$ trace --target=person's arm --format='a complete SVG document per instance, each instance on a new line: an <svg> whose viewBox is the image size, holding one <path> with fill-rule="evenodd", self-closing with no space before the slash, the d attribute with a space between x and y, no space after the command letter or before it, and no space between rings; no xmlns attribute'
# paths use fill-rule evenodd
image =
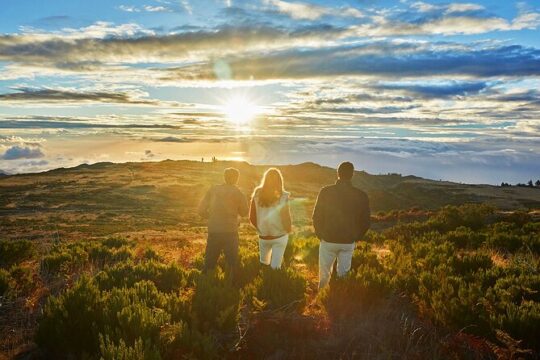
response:
<svg viewBox="0 0 540 360"><path fill-rule="evenodd" d="M370 217L370 210L369 201L368 197L364 193L362 201L360 203L360 212L359 231L359 235L358 240L361 240L367 231L370 227L371 222Z"/></svg>
<svg viewBox="0 0 540 360"><path fill-rule="evenodd" d="M254 197L253 197L250 203L249 216L250 223L256 228L257 228L257 219L256 206Z"/></svg>
<svg viewBox="0 0 540 360"><path fill-rule="evenodd" d="M281 218L284 230L288 233L292 233L292 221L289 204L288 199L287 201L280 211Z"/></svg>
<svg viewBox="0 0 540 360"><path fill-rule="evenodd" d="M205 195L199 204L198 209L198 211L197 211L200 216L204 218L208 218L209 214L210 199L211 195L212 188L207 191Z"/></svg>
<svg viewBox="0 0 540 360"><path fill-rule="evenodd" d="M244 194L239 191L239 197L238 210L238 214L242 217L247 216L249 211L248 206L247 200Z"/></svg>
<svg viewBox="0 0 540 360"><path fill-rule="evenodd" d="M323 238L324 228L323 230L324 224L324 216L325 218L324 209L324 204L325 200L324 189L321 189L318 195L314 209L312 218L315 231L316 235L321 239Z"/></svg>

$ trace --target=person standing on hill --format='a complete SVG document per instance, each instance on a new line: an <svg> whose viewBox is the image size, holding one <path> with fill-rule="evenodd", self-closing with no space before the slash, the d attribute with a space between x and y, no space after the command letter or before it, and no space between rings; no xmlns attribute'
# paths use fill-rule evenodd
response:
<svg viewBox="0 0 540 360"><path fill-rule="evenodd" d="M344 162L339 165L337 172L338 178L335 184L324 187L320 190L313 213L313 223L316 234L320 240L319 255L319 289L324 288L330 281L334 263L337 258L337 276L342 277L350 270L353 252L355 247L355 242L361 240L370 226L370 212L369 201L366 193L352 185L352 179L354 172L354 165L349 162Z"/></svg>
<svg viewBox="0 0 540 360"><path fill-rule="evenodd" d="M237 263L239 242L238 229L239 221L238 216L242 217L248 215L248 207L247 200L245 196L236 185L239 177L239 171L234 168L228 168L224 170L224 183L219 185L212 186L201 201L198 208L199 215L208 219L208 236L205 254L204 271L214 269L221 252L224 252L226 262L233 270Z"/></svg>
<svg viewBox="0 0 540 360"><path fill-rule="evenodd" d="M274 269L280 268L288 241L289 235L292 229L292 224L289 206L289 193L284 190L282 174L277 168L270 168L265 173L262 180L261 185L254 190L251 202L249 219L251 223L257 230L259 237L260 263L269 265Z"/></svg>

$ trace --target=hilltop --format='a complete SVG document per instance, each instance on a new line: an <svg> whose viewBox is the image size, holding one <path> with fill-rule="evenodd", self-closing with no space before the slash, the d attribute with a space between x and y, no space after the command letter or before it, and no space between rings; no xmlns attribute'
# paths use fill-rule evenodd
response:
<svg viewBox="0 0 540 360"><path fill-rule="evenodd" d="M125 231L176 229L186 226L202 226L201 220L195 215L194 209L202 195L211 184L222 182L222 169L235 165L241 172L239 187L248 195L260 180L262 174L269 166L235 162L220 161L216 162L175 161L167 160L160 162L83 164L72 168L61 168L41 173L5 176L0 178L0 222L6 236L33 238L51 232L62 235L77 233L96 236ZM534 208L540 207L540 190L532 188L502 187L487 185L471 185L429 180L413 176L402 176L398 174L374 175L358 170L354 178L354 184L368 192L373 213L384 211L415 208L425 210L435 209L448 204L487 203L503 209ZM300 226L309 225L313 205L320 187L335 182L335 169L311 163L279 166L283 173L287 188L294 196L293 210L296 224ZM26 230L21 234L21 227Z"/></svg>

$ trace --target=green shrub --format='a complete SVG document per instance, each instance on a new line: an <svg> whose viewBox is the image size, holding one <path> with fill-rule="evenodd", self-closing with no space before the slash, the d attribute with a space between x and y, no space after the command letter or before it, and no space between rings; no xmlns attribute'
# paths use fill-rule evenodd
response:
<svg viewBox="0 0 540 360"><path fill-rule="evenodd" d="M31 268L19 265L17 265L10 268L10 276L14 279L15 287L16 292L27 292L34 287L33 273Z"/></svg>
<svg viewBox="0 0 540 360"><path fill-rule="evenodd" d="M351 268L355 269L361 266L368 266L376 269L379 271L383 271L384 269L382 265L379 261L377 257L376 253L371 250L371 245L365 242L359 242L354 250L351 264Z"/></svg>
<svg viewBox="0 0 540 360"><path fill-rule="evenodd" d="M315 237L299 237L291 236L290 240L285 252L284 257L284 264L290 265L293 261L305 263L308 267L313 268L318 265L318 256L320 240Z"/></svg>
<svg viewBox="0 0 540 360"><path fill-rule="evenodd" d="M0 296L4 296L7 293L10 288L10 282L11 278L9 272L5 271L7 270L0 269Z"/></svg>
<svg viewBox="0 0 540 360"><path fill-rule="evenodd" d="M255 289L255 295L257 299L265 302L267 309L279 309L290 305L294 308L298 309L302 309L305 303L306 280L299 274L290 268L274 269L268 268L264 268L260 277L254 281Z"/></svg>
<svg viewBox="0 0 540 360"><path fill-rule="evenodd" d="M0 243L0 267L6 268L18 263L24 260L31 258L35 252L34 245L31 241L25 240L2 240Z"/></svg>
<svg viewBox="0 0 540 360"><path fill-rule="evenodd" d="M495 232L497 233L490 234L486 240L486 244L487 246L495 249L508 251L510 252L514 252L520 248L523 244L522 237L513 233L507 233Z"/></svg>
<svg viewBox="0 0 540 360"><path fill-rule="evenodd" d="M53 354L72 354L78 357L94 354L99 347L98 337L102 321L102 312L105 308L103 299L98 288L89 278L83 277L71 289L56 297L52 296L48 300L43 310L43 314L36 333L36 342L40 347L49 351Z"/></svg>
<svg viewBox="0 0 540 360"><path fill-rule="evenodd" d="M238 288L233 285L231 276L226 276L219 268L206 274L200 274L195 281L195 289L192 301L191 316L191 324L193 328L203 332L217 330L227 332L231 332L236 330L239 316L240 294Z"/></svg>
<svg viewBox="0 0 540 360"><path fill-rule="evenodd" d="M493 328L500 329L508 333L513 337L520 340L524 340L527 347L531 347L539 352L540 348L540 340L538 336L540 329L540 303L537 301L532 301L524 301L518 304L508 302L504 303L504 308L502 313L492 313L490 318Z"/></svg>
<svg viewBox="0 0 540 360"><path fill-rule="evenodd" d="M106 268L97 275L97 281L101 290L106 290L118 287L131 287L136 283L143 280L152 281L160 291L166 292L170 292L178 290L185 286L187 281L186 274L182 268L178 265L173 263L168 265L153 261L149 261L136 264L129 262L125 262Z"/></svg>
<svg viewBox="0 0 540 360"><path fill-rule="evenodd" d="M464 226L460 226L454 230L446 233L444 239L454 244L458 248L469 248L476 249L486 240L486 236L482 232L476 231Z"/></svg>
<svg viewBox="0 0 540 360"><path fill-rule="evenodd" d="M478 253L469 253L459 257L453 257L453 261L452 265L454 270L457 274L464 275L472 273L482 269L486 270L493 266L493 262L490 256L486 254Z"/></svg>
<svg viewBox="0 0 540 360"><path fill-rule="evenodd" d="M40 266L40 272L45 274L52 275L58 275L69 270L73 268L74 261L73 257L70 253L66 252L60 252L44 256L41 261Z"/></svg>
<svg viewBox="0 0 540 360"><path fill-rule="evenodd" d="M164 261L163 260L163 258L154 250L150 248L146 248L143 252L140 259L148 261L151 260L158 262Z"/></svg>
<svg viewBox="0 0 540 360"><path fill-rule="evenodd" d="M482 307L482 302L483 292L479 284L464 282L462 278L454 276L446 276L447 270L441 269L430 276L421 276L419 295L426 303L427 307L431 309L431 314L435 321L441 325L455 328L474 327L471 331L480 334L489 334L489 328L487 324L486 311Z"/></svg>
<svg viewBox="0 0 540 360"><path fill-rule="evenodd" d="M109 248L118 249L122 247L134 246L134 242L124 238L115 237L111 237L103 240L101 242L105 247Z"/></svg>
<svg viewBox="0 0 540 360"><path fill-rule="evenodd" d="M235 270L234 281L238 286L243 287L252 282L257 276L260 272L261 266L258 253L249 251L243 248L240 248L239 255L238 268L236 272Z"/></svg>
<svg viewBox="0 0 540 360"><path fill-rule="evenodd" d="M117 288L102 293L91 279L83 277L70 289L57 297L51 297L44 308L43 315L39 323L36 335L36 342L43 348L54 354L69 354L76 357L93 356L100 350L107 350L107 354L124 349L128 355L136 351L138 339L144 339L144 349L151 349L160 342L160 331L163 326L170 322L171 316L165 310L167 299L166 295L159 292L153 283L149 281L138 282L131 288ZM103 338L100 345L100 334ZM134 347L129 350L125 347Z"/></svg>
<svg viewBox="0 0 540 360"><path fill-rule="evenodd" d="M382 301L391 290L391 284L390 277L386 274L366 265L361 265L356 270L341 278L332 279L328 287L321 292L320 299L328 314L332 318L342 320L349 318L354 319L353 315L361 311L368 311L369 307Z"/></svg>
<svg viewBox="0 0 540 360"><path fill-rule="evenodd" d="M219 347L215 340L210 335L201 332L195 329L191 329L187 323L181 321L166 328L162 333L162 347L165 358L170 359L190 358L197 359L214 359L218 358L219 352Z"/></svg>
<svg viewBox="0 0 540 360"><path fill-rule="evenodd" d="M117 344L109 340L108 336L104 337L100 334L100 360L160 360L161 356L158 350L147 342L145 347L141 338L137 339L132 347L128 345L121 339Z"/></svg>

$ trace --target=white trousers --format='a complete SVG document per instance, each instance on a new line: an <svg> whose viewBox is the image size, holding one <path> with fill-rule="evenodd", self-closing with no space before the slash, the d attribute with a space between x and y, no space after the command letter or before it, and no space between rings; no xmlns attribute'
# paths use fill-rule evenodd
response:
<svg viewBox="0 0 540 360"><path fill-rule="evenodd" d="M284 254L287 244L289 235L287 234L283 236L276 239L271 240L267 240L259 239L260 258L260 262L266 265L270 265L273 269L277 269L281 267L282 262Z"/></svg>
<svg viewBox="0 0 540 360"><path fill-rule="evenodd" d="M337 276L342 277L350 270L353 252L355 248L355 243L349 244L332 243L321 240L319 250L319 289L321 289L329 283L333 269L334 262L337 260Z"/></svg>

